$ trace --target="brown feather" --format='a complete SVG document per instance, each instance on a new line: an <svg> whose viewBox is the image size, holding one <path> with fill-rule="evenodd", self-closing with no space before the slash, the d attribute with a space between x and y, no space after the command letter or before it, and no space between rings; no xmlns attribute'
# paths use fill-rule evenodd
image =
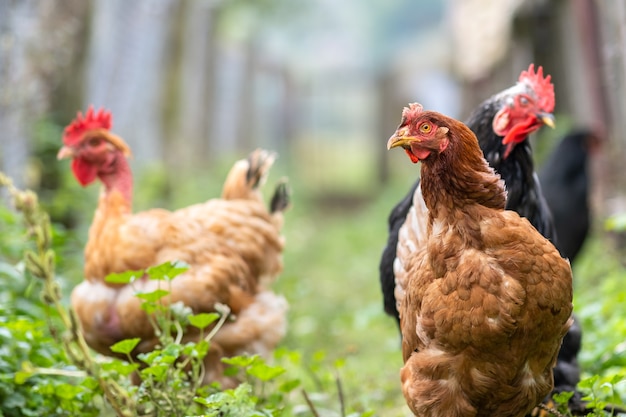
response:
<svg viewBox="0 0 626 417"><path fill-rule="evenodd" d="M114 188L104 188L89 233L89 238L85 251L85 280L73 290L71 301L89 345L100 353L111 355L109 345L127 338L138 337L143 340L133 353L145 352L153 349L157 341L152 326L135 293L165 289L171 292L163 300L169 303L182 302L195 313L215 311L215 303L226 304L231 309L232 320L228 320L212 341L207 366L211 367L205 381L216 380L231 386L233 381L221 377L219 357L246 353L268 355L285 334L287 304L283 297L272 293L268 287L282 271L282 254L284 239L280 231L283 213L279 211L270 214L258 189L274 160L273 154L258 149L246 160L238 161L233 167L224 186L223 197L173 211L155 209L135 214L131 213L131 203L125 194ZM175 259L189 264L189 269L168 283L141 278L131 285L110 284L104 281L108 274L143 269ZM185 337L190 340L198 334L189 328Z"/></svg>
<svg viewBox="0 0 626 417"><path fill-rule="evenodd" d="M552 370L561 341L571 323L572 302L571 269L551 243L540 235L529 223L514 212L504 210L506 194L501 180L486 163L473 133L463 123L434 112L422 112L414 125L425 119L446 130L447 146L422 161L421 190L428 212L426 236L416 243L413 251L398 251L400 270L405 281L400 309L404 364L401 374L403 392L410 408L416 415L425 417L524 416L550 392L553 382ZM401 241L416 235L402 232L399 247L411 245ZM417 146L438 147L420 142ZM419 142L418 132L413 134Z"/></svg>

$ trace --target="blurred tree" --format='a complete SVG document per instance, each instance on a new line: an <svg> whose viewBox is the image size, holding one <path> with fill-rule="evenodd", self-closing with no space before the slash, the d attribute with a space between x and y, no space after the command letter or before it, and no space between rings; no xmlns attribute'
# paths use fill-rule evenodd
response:
<svg viewBox="0 0 626 417"><path fill-rule="evenodd" d="M170 35L173 14L177 0L139 0L130 2L123 0L94 0L92 15L92 27L87 56L85 104L92 104L96 107L104 106L114 113L114 130L129 142L137 161L143 162L162 158L163 131L161 122L164 87L165 70L168 60L167 40Z"/></svg>
<svg viewBox="0 0 626 417"><path fill-rule="evenodd" d="M93 0L92 27L87 59L87 82L84 105L91 103L109 108L114 113L114 130L128 141L134 151L136 163L141 165L147 161L165 160L167 166L188 168L201 165L214 155L212 147L221 108L227 104L220 101L219 93L226 83L227 89L240 91L233 110L238 110L237 125L229 127L229 136L217 139L230 143L239 143L249 150L252 118L248 114L254 112L253 85L258 68L255 64L255 40L265 24L264 18L273 12L284 0L253 1L249 0L139 0L132 2L120 0ZM242 60L230 60L232 44L241 50ZM226 73L218 71L226 65Z"/></svg>
<svg viewBox="0 0 626 417"><path fill-rule="evenodd" d="M209 154L207 139L214 119L214 110L213 106L215 70L213 59L216 49L216 11L219 1L186 1L181 2L181 12L176 26L175 51L172 55L173 61L169 67L173 74L172 93L168 99L168 113L172 120L168 130L167 152L168 166L174 166L189 163L196 165ZM179 146L181 142L188 143L190 146Z"/></svg>
<svg viewBox="0 0 626 417"><path fill-rule="evenodd" d="M611 141L605 154L610 157L608 164L610 179L620 192L621 199L616 199L619 203L614 207L609 207L608 211L618 211L622 213L626 212L626 175L624 175L624 160L626 160L626 112L626 4L622 1L616 2L591 2L596 4L599 27L604 47L598 49L601 53L601 65L598 69L603 77L600 85L608 96L608 103L607 116L610 120L608 130Z"/></svg>
<svg viewBox="0 0 626 417"><path fill-rule="evenodd" d="M80 0L68 0L60 3L53 0L26 0L22 1L0 1L0 106L0 124L3 130L0 136L0 169L13 176L18 184L30 182L29 186L36 186L38 172L29 171L28 158L31 147L31 129L34 124L43 114L51 109L52 97L57 91L62 80L62 75L74 61L74 57L80 50L76 44L77 35L83 30L85 13L88 5Z"/></svg>

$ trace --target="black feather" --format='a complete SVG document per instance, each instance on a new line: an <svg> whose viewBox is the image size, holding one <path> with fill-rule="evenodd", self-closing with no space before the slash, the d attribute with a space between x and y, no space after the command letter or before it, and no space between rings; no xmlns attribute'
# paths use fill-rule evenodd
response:
<svg viewBox="0 0 626 417"><path fill-rule="evenodd" d="M412 205L413 195L419 185L419 179L413 185L407 195L392 210L388 218L388 242L384 249L379 266L380 281L382 289L385 312L396 319L398 326L400 325L400 321L394 293L395 283L395 279L393 269L393 265L396 255L396 249L398 241L398 234L401 227L405 220Z"/></svg>
<svg viewBox="0 0 626 417"><path fill-rule="evenodd" d="M285 178L277 184L273 195L270 202L270 213L281 212L286 210L290 205L291 199L290 192Z"/></svg>
<svg viewBox="0 0 626 417"><path fill-rule="evenodd" d="M590 210L588 201L589 187L589 176L587 164L590 147L597 138L590 131L582 130L573 132L565 136L548 158L539 175L546 199L554 218L554 223L558 239L557 246L562 256L569 259L573 263L581 248L588 234L590 225Z"/></svg>

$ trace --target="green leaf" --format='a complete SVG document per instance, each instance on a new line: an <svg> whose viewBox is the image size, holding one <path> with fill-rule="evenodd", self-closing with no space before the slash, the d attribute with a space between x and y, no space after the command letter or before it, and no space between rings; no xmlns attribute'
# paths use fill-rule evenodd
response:
<svg viewBox="0 0 626 417"><path fill-rule="evenodd" d="M179 261L175 261L171 262L166 262L162 264L152 267L148 268L146 272L147 272L151 280L171 280L182 273L189 269L189 265L183 262Z"/></svg>
<svg viewBox="0 0 626 417"><path fill-rule="evenodd" d="M161 351L161 355L158 359L159 363L171 364L175 362L180 356L184 348L182 345L172 343L168 345Z"/></svg>
<svg viewBox="0 0 626 417"><path fill-rule="evenodd" d="M279 366L271 366L261 362L252 365L246 372L250 375L262 381L268 381L275 378L280 375L287 371Z"/></svg>
<svg viewBox="0 0 626 417"><path fill-rule="evenodd" d="M161 354L161 350L157 349L154 350L146 353L142 353L137 355L138 359L149 365L153 364L158 359Z"/></svg>
<svg viewBox="0 0 626 417"><path fill-rule="evenodd" d="M224 363L235 366L243 368L251 365L260 359L256 354L252 356L236 356L228 358L223 358L220 360Z"/></svg>
<svg viewBox="0 0 626 417"><path fill-rule="evenodd" d="M278 387L279 391L283 392L284 393L288 393L290 392L301 385L301 381L298 379L292 379L294 380L290 380L283 383Z"/></svg>
<svg viewBox="0 0 626 417"><path fill-rule="evenodd" d="M119 284L128 284L134 282L137 278L141 278L145 272L142 270L133 270L120 273L114 273L110 274L105 277L105 282Z"/></svg>
<svg viewBox="0 0 626 417"><path fill-rule="evenodd" d="M144 369L140 372L143 377L148 376L154 376L154 377L157 381L161 381L165 378L167 371L169 368L169 366L164 364L165 365L154 365Z"/></svg>
<svg viewBox="0 0 626 417"><path fill-rule="evenodd" d="M203 329L209 325L217 320L220 316L216 313L198 313L200 314L192 315L188 316L189 323L196 328Z"/></svg>
<svg viewBox="0 0 626 417"><path fill-rule="evenodd" d="M138 363L129 363L116 360L111 361L103 363L101 367L103 371L115 372L121 375L125 376L129 375L140 367Z"/></svg>
<svg viewBox="0 0 626 417"><path fill-rule="evenodd" d="M208 353L210 347L210 343L208 341L204 340L200 340L196 345L196 347L197 357L202 358L204 358Z"/></svg>
<svg viewBox="0 0 626 417"><path fill-rule="evenodd" d="M23 361L20 366L21 370L17 372L14 377L15 383L19 385L24 384L26 380L36 373L36 370L32 363L28 361Z"/></svg>
<svg viewBox="0 0 626 417"><path fill-rule="evenodd" d="M236 376L239 372L240 368L235 366L231 366L224 369L223 374L224 376L231 377Z"/></svg>
<svg viewBox="0 0 626 417"><path fill-rule="evenodd" d="M136 346L138 345L141 340L140 338L129 339L123 340L115 344L110 347L111 351L116 353L125 354L127 355L131 353Z"/></svg>
<svg viewBox="0 0 626 417"><path fill-rule="evenodd" d="M55 391L55 395L60 398L67 399L73 399L79 394L83 391L83 387L69 384L65 384L61 384L56 387Z"/></svg>
<svg viewBox="0 0 626 417"><path fill-rule="evenodd" d="M97 381L92 377L88 377L81 381L83 386L84 387L88 390L93 392L94 390L98 389L99 385ZM130 366L133 364L127 364Z"/></svg>
<svg viewBox="0 0 626 417"><path fill-rule="evenodd" d="M594 375L590 377L582 380L578 383L578 386L582 389L592 389L597 381L599 380L599 376L598 375Z"/></svg>
<svg viewBox="0 0 626 417"><path fill-rule="evenodd" d="M19 372L16 372L14 378L14 382L19 385L21 385L25 383L33 374L32 372L21 371L17 371Z"/></svg>
<svg viewBox="0 0 626 417"><path fill-rule="evenodd" d="M214 403L210 401L209 402L206 398L198 397L194 397L193 400L194 401L199 404L209 407Z"/></svg>
<svg viewBox="0 0 626 417"><path fill-rule="evenodd" d="M195 358L204 358L208 352L210 343L205 340L201 340L196 343L190 342L185 345L181 354L191 356Z"/></svg>
<svg viewBox="0 0 626 417"><path fill-rule="evenodd" d="M144 300L148 302L155 302L159 300L166 295L168 295L170 292L166 290L161 289L157 289L157 290L151 292L139 293L134 294L139 298Z"/></svg>
<svg viewBox="0 0 626 417"><path fill-rule="evenodd" d="M152 315L154 313L158 310L162 310L162 306L154 303L153 303L146 302L142 303L141 307L148 315Z"/></svg>
<svg viewBox="0 0 626 417"><path fill-rule="evenodd" d="M567 404L569 400L573 395L575 393L571 392L564 391L554 394L553 397L554 401L558 404Z"/></svg>

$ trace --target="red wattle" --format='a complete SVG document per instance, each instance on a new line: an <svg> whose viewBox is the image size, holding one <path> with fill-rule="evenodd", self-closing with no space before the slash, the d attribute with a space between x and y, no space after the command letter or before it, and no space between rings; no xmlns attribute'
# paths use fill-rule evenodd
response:
<svg viewBox="0 0 626 417"><path fill-rule="evenodd" d="M76 158L72 160L71 168L74 174L79 183L83 186L86 186L92 182L97 178L97 174L98 170L94 165L80 158Z"/></svg>
<svg viewBox="0 0 626 417"><path fill-rule="evenodd" d="M535 117L528 117L524 122L515 124L511 129L505 136L502 142L505 145L512 143L521 143L526 139L527 135L537 129L539 126Z"/></svg>
<svg viewBox="0 0 626 417"><path fill-rule="evenodd" d="M429 150L418 148L413 146L412 145L410 149L405 149L405 151L413 163L417 163L421 160L425 159L430 155L431 151Z"/></svg>

